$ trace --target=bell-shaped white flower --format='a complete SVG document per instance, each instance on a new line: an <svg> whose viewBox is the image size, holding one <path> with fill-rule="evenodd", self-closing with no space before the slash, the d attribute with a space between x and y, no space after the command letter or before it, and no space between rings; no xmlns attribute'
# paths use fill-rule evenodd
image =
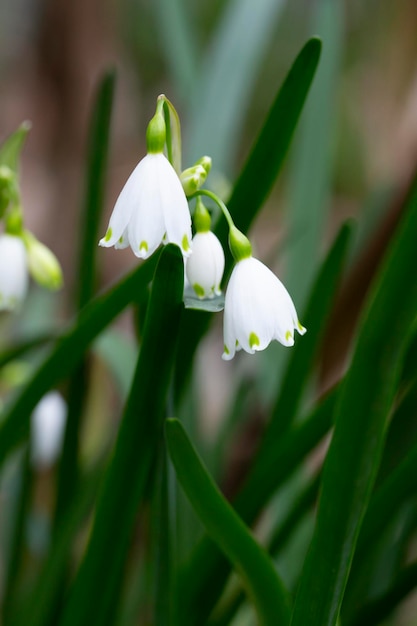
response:
<svg viewBox="0 0 417 626"><path fill-rule="evenodd" d="M65 402L61 395L55 390L46 394L41 400L35 408L31 417L31 456L33 464L38 467L49 467L56 461L61 452L66 421L67 413L67 407Z"/></svg>
<svg viewBox="0 0 417 626"><path fill-rule="evenodd" d="M210 231L196 233L191 243L192 255L187 259L186 266L186 273L189 283L198 297L199 298L210 298L221 294L220 284L222 279L225 262L225 258L223 249L217 237Z"/></svg>
<svg viewBox="0 0 417 626"><path fill-rule="evenodd" d="M130 245L136 257L148 258L161 243L173 243L179 246L186 257L190 254L191 229L191 220L187 200L178 175L163 153L166 135L165 124L162 109L163 101L159 99L156 114L148 125L147 136L148 153L138 164L127 181L116 202L105 237L100 240L99 245L106 247L124 248Z"/></svg>
<svg viewBox="0 0 417 626"><path fill-rule="evenodd" d="M247 256L237 261L230 278L225 297L224 320L224 352L222 356L224 360L232 359L236 350L242 349L251 354L257 351L265 349L272 340L277 340L285 346L292 346L294 342L294 329L301 335L307 331L299 322L295 307L289 293L279 279L261 262L251 256Z"/></svg>
<svg viewBox="0 0 417 626"><path fill-rule="evenodd" d="M26 295L28 287L28 278L27 255L26 249L21 237L5 233L0 235L0 310L12 310L18 307L24 299Z"/></svg>

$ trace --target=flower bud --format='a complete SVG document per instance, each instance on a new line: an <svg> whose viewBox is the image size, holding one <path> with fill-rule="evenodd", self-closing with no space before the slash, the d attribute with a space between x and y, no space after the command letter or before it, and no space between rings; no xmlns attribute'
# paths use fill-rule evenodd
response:
<svg viewBox="0 0 417 626"><path fill-rule="evenodd" d="M180 174L180 178L185 194L189 196L196 192L204 183L207 177L207 173L205 169L202 165L195 165L185 170Z"/></svg>
<svg viewBox="0 0 417 626"><path fill-rule="evenodd" d="M30 233L26 231L24 236L28 255L28 265L29 271L34 280L40 285L51 290L57 290L62 286L63 282L62 269L56 257L50 249L39 241Z"/></svg>
<svg viewBox="0 0 417 626"><path fill-rule="evenodd" d="M46 394L34 409L31 420L31 452L33 464L38 467L47 467L52 465L61 453L62 445L67 413L67 407L61 395L57 391L53 391Z"/></svg>

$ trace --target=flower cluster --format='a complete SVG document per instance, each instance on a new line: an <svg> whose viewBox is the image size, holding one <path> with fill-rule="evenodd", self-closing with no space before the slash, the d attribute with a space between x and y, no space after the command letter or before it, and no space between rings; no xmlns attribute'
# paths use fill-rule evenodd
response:
<svg viewBox="0 0 417 626"><path fill-rule="evenodd" d="M0 310L13 310L18 308L26 296L29 282L29 275L42 286L54 290L59 288L62 284L62 272L58 261L52 251L39 241L31 232L24 228L18 173L18 158L26 135L30 127L29 123L25 123L0 146L0 219L3 224L4 231L0 236Z"/></svg>
<svg viewBox="0 0 417 626"><path fill-rule="evenodd" d="M307 331L299 322L294 303L281 281L261 262L253 257L250 242L235 226L227 207L214 193L201 189L211 169L211 158L203 157L192 166L181 172L172 155L179 152L180 132L177 114L171 116L172 104L163 96L159 96L155 115L149 124L147 132L147 154L138 164L128 179L117 200L105 235L98 244L105 247L124 248L130 246L135 256L146 259L162 244L173 243L179 246L183 254L187 287L198 301L211 301L221 297L221 286L225 264L225 257L220 241L211 230L211 217L201 198L208 196L219 206L229 224L229 245L235 263L224 298L224 346L223 359L230 360L238 350L242 349L250 354L266 348L273 339L286 346L294 345L294 330L302 335ZM194 237L191 237L191 219L188 201L197 198L193 215ZM177 122L168 134L166 126L172 119Z"/></svg>

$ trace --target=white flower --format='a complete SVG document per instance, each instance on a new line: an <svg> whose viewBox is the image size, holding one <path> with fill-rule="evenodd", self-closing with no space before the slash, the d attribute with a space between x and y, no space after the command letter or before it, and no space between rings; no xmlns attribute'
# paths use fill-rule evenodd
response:
<svg viewBox="0 0 417 626"><path fill-rule="evenodd" d="M99 245L106 247L124 248L130 245L135 255L141 258L148 258L162 242L178 244L185 256L190 255L191 221L187 200L180 181L174 169L162 152L147 154L134 169L121 192L114 208L105 237L100 240Z"/></svg>
<svg viewBox="0 0 417 626"><path fill-rule="evenodd" d="M27 294L28 285L27 251L21 238L10 234L0 234L0 310L12 310L19 306Z"/></svg>
<svg viewBox="0 0 417 626"><path fill-rule="evenodd" d="M60 394L56 390L46 394L34 409L31 419L31 452L33 464L39 467L47 467L52 465L58 457L61 451L67 414L67 408L65 402Z"/></svg>
<svg viewBox="0 0 417 626"><path fill-rule="evenodd" d="M242 349L252 354L256 351L265 349L274 338L285 346L292 346L294 342L294 329L302 335L307 331L300 323L291 297L282 283L263 263L252 257L247 257L237 262L232 273L225 296L224 321L224 352L222 356L224 360L232 359L236 350Z"/></svg>
<svg viewBox="0 0 417 626"><path fill-rule="evenodd" d="M187 278L196 295L200 298L210 298L221 294L220 284L223 275L225 260L223 249L217 237L210 231L204 232L197 232L194 237L191 244L192 254L187 260L186 265L186 272Z"/></svg>

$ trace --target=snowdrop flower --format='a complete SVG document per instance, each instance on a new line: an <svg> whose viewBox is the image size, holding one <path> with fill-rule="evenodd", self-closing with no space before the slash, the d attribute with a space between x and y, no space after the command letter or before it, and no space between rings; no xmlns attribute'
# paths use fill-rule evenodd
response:
<svg viewBox="0 0 417 626"><path fill-rule="evenodd" d="M34 409L31 419L31 452L33 464L38 467L49 467L55 462L60 454L62 446L67 413L67 408L65 402L60 394L56 390L46 394Z"/></svg>
<svg viewBox="0 0 417 626"><path fill-rule="evenodd" d="M18 307L24 299L27 293L28 285L27 252L21 237L5 233L0 235L0 310L12 310Z"/></svg>
<svg viewBox="0 0 417 626"><path fill-rule="evenodd" d="M222 356L224 360L232 359L236 350L242 349L251 354L256 351L265 349L272 340L277 340L285 346L292 346L294 342L294 329L301 335L307 331L299 322L295 307L289 293L279 279L260 261L251 256L250 242L235 228L235 232L231 233L231 246L232 252L237 262L230 278L225 297L224 318L224 352Z"/></svg>
<svg viewBox="0 0 417 626"><path fill-rule="evenodd" d="M191 246L192 250L192 255L186 260L186 275L190 285L196 294L200 299L213 297L221 294L220 284L222 279L225 262L225 258L223 249L218 239L210 229L211 221L210 216L200 197L198 197L194 216L194 225L197 232L193 238Z"/></svg>
<svg viewBox="0 0 417 626"><path fill-rule="evenodd" d="M163 153L166 135L165 123L162 109L163 101L159 99L156 114L148 126L147 137L148 153L135 168L127 181L116 202L105 237L100 240L99 245L106 247L124 248L130 246L137 257L148 258L158 247L161 243L174 243L180 247L185 257L190 254L191 228L191 220L187 200L179 178L173 167Z"/></svg>

